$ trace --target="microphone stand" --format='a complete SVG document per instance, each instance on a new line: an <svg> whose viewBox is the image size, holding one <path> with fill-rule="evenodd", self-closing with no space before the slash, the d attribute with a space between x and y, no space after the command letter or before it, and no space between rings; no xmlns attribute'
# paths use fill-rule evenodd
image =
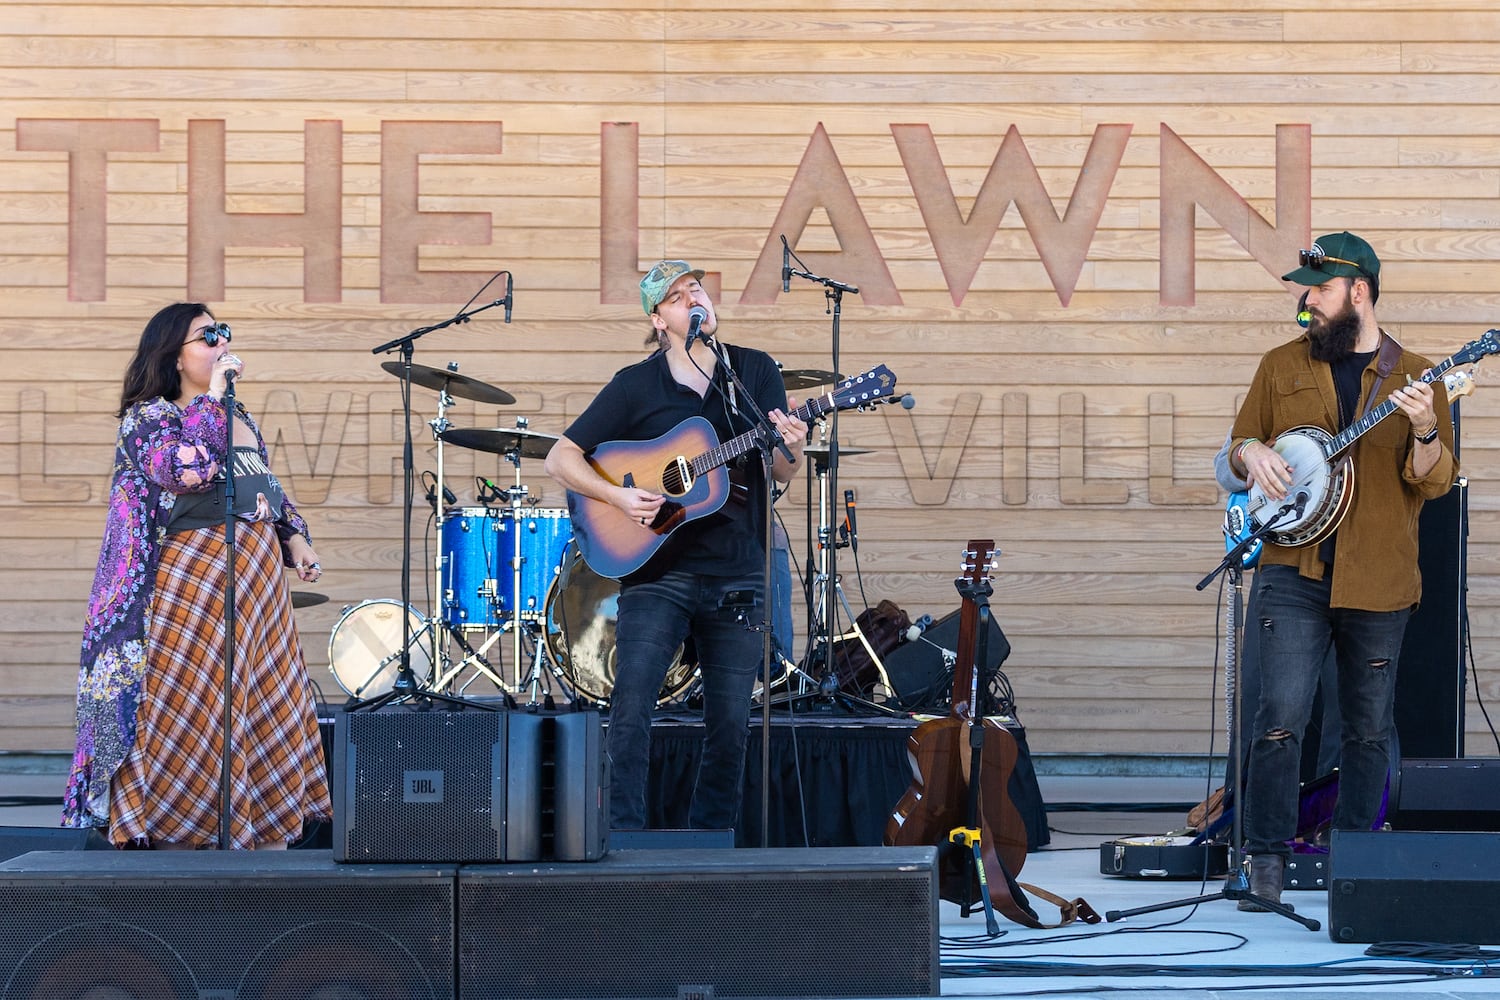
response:
<svg viewBox="0 0 1500 1000"><path fill-rule="evenodd" d="M223 401L226 412L226 452L223 489L225 558L223 674L221 718L221 768L219 788L219 811L218 850L229 850L231 845L232 789L231 773L232 759L231 747L233 678L236 660L236 546L234 505L236 496L233 441L236 403L234 371L226 371Z"/></svg>
<svg viewBox="0 0 1500 1000"><path fill-rule="evenodd" d="M822 636L810 636L806 657L819 662L807 664L815 668L818 686L817 696L831 699L847 708L853 703L867 709L894 716L905 714L842 692L833 662L833 622L839 602L843 602L855 633L877 666L879 675L885 677L884 667L874 649L865 638L839 587L836 560L837 544L826 529L820 525L819 540L823 550L826 569L821 581L823 614ZM786 289L792 276L822 285L831 317L831 364L836 378L840 375L842 297L845 293L859 294L856 286L789 266L793 255L783 236L784 261L783 284ZM828 456L825 466L829 499L838 496L839 438L838 434L839 412L835 407L829 415Z"/></svg>
<svg viewBox="0 0 1500 1000"><path fill-rule="evenodd" d="M372 349L371 353L377 355L400 350L404 434L402 457L403 481L403 538L401 576L402 612L400 616L402 629L398 672L389 691L370 699L354 702L345 711L373 710L392 703L414 699L428 701L434 698L455 705L473 704L465 699L436 692L421 690L411 666L410 647L412 642L410 621L411 521L414 497L414 453L411 426L411 372L415 341L429 333L467 322L476 314L503 305L509 322L511 306L510 275L508 271L494 275L454 317L435 324L417 329ZM467 308L501 274L507 275L507 293L505 297L472 309Z"/></svg>
<svg viewBox="0 0 1500 1000"><path fill-rule="evenodd" d="M1250 900L1267 911L1274 912L1299 923L1311 931L1318 931L1322 925L1315 919L1297 914L1292 907L1257 896L1250 890L1248 872L1249 859L1244 856L1243 825L1244 808L1243 745L1244 723L1241 686L1237 683L1243 626L1242 617L1244 557L1258 541L1271 533L1287 517L1300 518L1308 500L1306 492L1299 492L1296 497L1283 503L1271 517L1229 550L1219 564L1195 586L1200 592L1223 572L1228 572L1231 595L1229 633L1226 637L1233 663L1226 662L1226 685L1232 689L1229 694L1235 723L1235 746L1232 752L1232 790L1234 814L1231 838L1234 864L1221 891L1126 910L1105 912L1105 921L1114 922L1132 916L1216 900ZM1209 845L1204 843L1205 858Z"/></svg>
<svg viewBox="0 0 1500 1000"><path fill-rule="evenodd" d="M761 669L763 686L769 688L774 646L771 613L774 571L771 552L773 541L772 514L775 486L773 470L777 450L793 465L795 459L780 433L759 405L727 358L725 353L712 337L700 336L699 341L709 349L736 389L749 418L755 423L753 430L758 440L763 469L764 516L761 526L763 551L762 584L762 617L759 622L747 624L746 629L760 633L762 641ZM770 697L763 697L761 719L761 813L760 846L769 847L770 732Z"/></svg>

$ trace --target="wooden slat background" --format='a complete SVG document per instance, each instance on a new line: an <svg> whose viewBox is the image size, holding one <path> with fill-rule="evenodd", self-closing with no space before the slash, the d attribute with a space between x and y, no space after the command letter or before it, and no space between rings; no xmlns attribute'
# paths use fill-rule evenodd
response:
<svg viewBox="0 0 1500 1000"><path fill-rule="evenodd" d="M958 605L951 584L967 537L999 540L994 609L1015 649L1007 665L1037 752L1206 753L1221 721L1217 597L1192 585L1219 560L1221 502L1209 466L1260 352L1294 334L1292 300L1268 267L1202 208L1196 213L1191 305L1163 302L1163 135L1174 135L1269 225L1277 224L1278 126L1308 130L1311 234L1348 227L1368 237L1385 259L1381 320L1411 347L1440 358L1500 320L1500 156L1494 140L1498 15L1487 0L1345 0L1337 11L1303 0L1235 7L1212 0L1038 0L1001 10L981 0L862 0L829 4L548 0L446 4L390 0L6 3L0 30L0 751L70 748L78 634L98 545L121 370L149 313L188 294L189 122L223 121L225 212L303 213L307 123L338 123L340 241L336 302L307 295L300 248L230 247L216 308L250 367L241 396L280 438L274 461L314 525L330 602L297 613L314 675L332 698L326 648L343 605L400 595L400 393L371 347L448 316L497 268L515 272L514 323L494 311L417 343L418 364L448 364L515 393L515 407L460 403L448 416L457 427L503 426L524 415L535 429L557 434L612 371L638 357L646 325L635 304L603 288L605 209L639 213L630 268L681 255L719 274L724 338L767 347L789 368L830 368L833 326L816 287L742 297L820 125L851 187L901 304L846 295L841 310L841 368L890 364L918 405L843 417L842 444L871 451L844 461L840 484L859 493L860 554L839 554L848 596L940 616ZM965 295L951 294L892 127L927 125L965 217L1012 126L1061 218L1100 128L1130 127L1071 298L1058 295L1018 209L1008 207ZM398 122L499 122L500 151L424 156L416 206L424 213L490 213L488 246L428 224L419 255L424 270L468 272L454 301L404 302L382 292L382 241L412 240L382 215L384 127ZM1481 378L1479 394L1463 403L1463 464L1470 486L1468 752L1496 753L1476 696L1499 701L1500 531L1496 526L1497 404ZM20 123L52 119L155 122L156 149L108 154L105 247L71 247L68 154L23 147ZM815 271L854 282L829 215L817 208L794 246ZM605 204L604 147L624 133L613 123L634 123L633 199ZM512 471L493 456L447 449L449 483L467 502L474 474L510 483ZM416 390L417 468L432 468L433 393ZM418 503L413 600L427 609L425 504ZM799 483L782 504L800 560L808 489ZM543 508L563 503L535 461L521 475Z"/></svg>

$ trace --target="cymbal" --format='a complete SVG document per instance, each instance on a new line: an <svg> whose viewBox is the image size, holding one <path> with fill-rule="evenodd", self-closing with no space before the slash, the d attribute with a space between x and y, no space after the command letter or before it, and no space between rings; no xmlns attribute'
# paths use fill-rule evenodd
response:
<svg viewBox="0 0 1500 1000"><path fill-rule="evenodd" d="M820 459L828 459L830 452L830 444L810 444L804 447L804 453ZM841 446L838 454L842 457L847 457L872 453L873 449L865 449Z"/></svg>
<svg viewBox="0 0 1500 1000"><path fill-rule="evenodd" d="M544 458L560 437L552 435L520 428L498 428L494 429L456 429L443 432L440 436L444 441L464 448L501 454L518 451L522 458Z"/></svg>
<svg viewBox="0 0 1500 1000"><path fill-rule="evenodd" d="M446 391L455 396L486 404L507 405L516 403L515 397L502 389L454 371L413 364L410 371L412 383L436 391ZM382 369L399 378L403 376L403 367L400 361L388 361L381 364Z"/></svg>
<svg viewBox="0 0 1500 1000"><path fill-rule="evenodd" d="M291 591L292 608L299 609L320 605L328 601L328 595L305 591Z"/></svg>
<svg viewBox="0 0 1500 1000"><path fill-rule="evenodd" d="M793 369L780 372L786 390L798 390L831 384L837 381L841 381L843 377L828 371L808 369Z"/></svg>

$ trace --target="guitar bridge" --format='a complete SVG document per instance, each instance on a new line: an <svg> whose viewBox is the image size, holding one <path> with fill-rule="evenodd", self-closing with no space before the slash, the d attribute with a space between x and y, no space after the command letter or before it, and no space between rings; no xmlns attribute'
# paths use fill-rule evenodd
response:
<svg viewBox="0 0 1500 1000"><path fill-rule="evenodd" d="M674 497L679 497L688 493L694 485L694 478L691 463L684 456L677 456L669 463L664 471L662 479L663 492Z"/></svg>

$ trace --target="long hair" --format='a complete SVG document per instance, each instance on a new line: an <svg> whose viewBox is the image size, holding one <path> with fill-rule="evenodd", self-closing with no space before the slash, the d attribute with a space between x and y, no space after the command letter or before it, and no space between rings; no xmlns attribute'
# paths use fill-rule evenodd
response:
<svg viewBox="0 0 1500 1000"><path fill-rule="evenodd" d="M174 401L181 393L181 378L177 368L177 360L190 328L199 315L213 315L206 305L201 303L176 303L160 309L145 325L135 353L125 371L121 401L116 417L120 419L133 404L158 397Z"/></svg>

